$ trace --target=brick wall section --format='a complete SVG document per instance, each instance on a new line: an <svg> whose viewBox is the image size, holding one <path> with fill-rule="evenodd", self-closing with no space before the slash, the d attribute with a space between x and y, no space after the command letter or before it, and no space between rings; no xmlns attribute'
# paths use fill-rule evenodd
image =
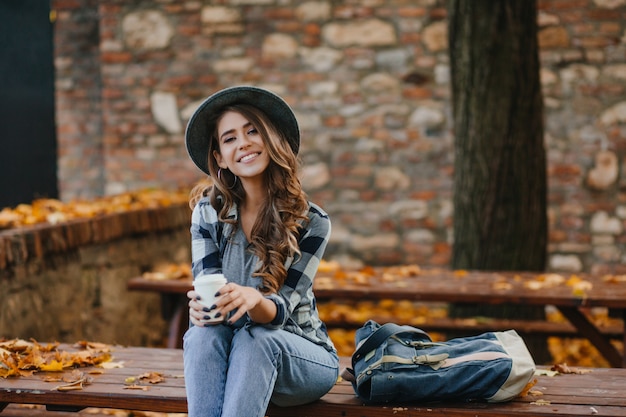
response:
<svg viewBox="0 0 626 417"><path fill-rule="evenodd" d="M57 138L58 142L58 169L60 194L66 199L79 198L90 198L104 195L104 168L105 157L102 147L102 120L100 64L100 45L98 0L58 0L53 6L56 13L54 24L54 35Z"/></svg>
<svg viewBox="0 0 626 417"><path fill-rule="evenodd" d="M330 213L334 225L329 257L348 264L415 262L424 265L448 265L451 250L453 138L451 132L445 1L441 0L399 0L360 2L319 0L286 2L277 0L195 1L52 0L59 15L56 28L58 82L62 87L58 93L59 140L61 189L65 199L100 189L109 194L149 186L169 187L188 186L201 177L189 160L183 145L183 128L198 102L219 88L244 83L267 87L282 95L295 109L303 132L304 184L310 196ZM541 74L546 104L546 143L549 167L550 270L621 273L626 255L623 229L626 218L624 159L626 155L626 0L539 0ZM83 39L96 22L88 16L98 4L99 44L99 74L95 74L93 38ZM102 171L102 185L75 180L83 172ZM86 161L83 156L98 147L101 139L103 160ZM82 96L99 92L100 101L82 100Z"/></svg>
<svg viewBox="0 0 626 417"><path fill-rule="evenodd" d="M539 21L541 26L540 36L542 68L541 72L546 108L546 144L548 151L550 242L551 265L554 269L587 270L597 273L608 271L623 272L624 254L624 186L626 180L624 166L626 131L626 103L624 99L626 91L626 9L623 2L596 1L542 1Z"/></svg>

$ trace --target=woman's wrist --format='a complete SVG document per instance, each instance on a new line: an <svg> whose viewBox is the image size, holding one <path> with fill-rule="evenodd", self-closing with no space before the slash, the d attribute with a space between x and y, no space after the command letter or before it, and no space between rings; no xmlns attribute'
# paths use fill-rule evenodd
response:
<svg viewBox="0 0 626 417"><path fill-rule="evenodd" d="M268 297L267 299L271 301L275 305L276 311L276 313L270 324L275 325L280 325L283 321L285 313L285 309L283 304L273 297Z"/></svg>
<svg viewBox="0 0 626 417"><path fill-rule="evenodd" d="M278 306L276 302L272 299L267 297L261 296L259 303L252 309L247 313L252 321L263 324L269 323L274 321L278 312Z"/></svg>

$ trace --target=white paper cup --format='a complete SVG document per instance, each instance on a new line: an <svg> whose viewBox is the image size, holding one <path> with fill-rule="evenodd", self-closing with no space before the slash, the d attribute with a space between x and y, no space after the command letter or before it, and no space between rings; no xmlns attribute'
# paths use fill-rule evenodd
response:
<svg viewBox="0 0 626 417"><path fill-rule="evenodd" d="M204 306L209 307L213 306L220 297L215 297L215 295L227 282L227 281L223 274L209 274L205 275L200 275L193 280L194 290L200 295L200 300L196 300ZM206 320L201 320L204 322L219 322L223 321L224 317L214 318L211 313L207 313L205 314L211 316L211 318Z"/></svg>

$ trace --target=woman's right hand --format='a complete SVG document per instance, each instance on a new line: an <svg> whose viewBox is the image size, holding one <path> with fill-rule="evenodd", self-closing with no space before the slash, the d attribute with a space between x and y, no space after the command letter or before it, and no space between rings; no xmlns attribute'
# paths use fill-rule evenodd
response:
<svg viewBox="0 0 626 417"><path fill-rule="evenodd" d="M203 305L198 302L199 294L193 290L187 291L187 296L189 299L189 316L191 323L195 326L204 327L207 325L214 325L222 323L223 320L218 320L211 322L206 322L206 320L211 319L216 312L209 313L209 308Z"/></svg>

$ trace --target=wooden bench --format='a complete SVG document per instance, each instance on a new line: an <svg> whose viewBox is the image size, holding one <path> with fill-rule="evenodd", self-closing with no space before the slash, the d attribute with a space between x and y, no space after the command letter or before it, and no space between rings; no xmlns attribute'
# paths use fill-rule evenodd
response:
<svg viewBox="0 0 626 417"><path fill-rule="evenodd" d="M484 416L491 417L514 416L570 416L575 415L626 416L626 369L616 368L595 368L584 374L572 374L553 376L538 375L531 394L503 404L467 403L394 404L374 406L366 406L356 397L350 384L340 380L331 391L320 400L307 405L285 408L270 406L266 414L271 417L308 417L341 416L345 417L422 416ZM10 404L44 404L49 411L77 411L90 407L180 413L185 413L187 409L184 385L182 353L180 349L128 347L113 347L113 361L123 363L123 367L105 370L102 374L94 374L92 383L81 390L62 392L54 389L59 383L43 382L44 372L25 377L0 379L0 411ZM126 378L138 376L148 372L161 372L165 377L165 381L157 384L146 384L147 390L125 389ZM340 359L343 367L349 365L349 357ZM50 413L50 417L55 417L55 413Z"/></svg>
<svg viewBox="0 0 626 417"><path fill-rule="evenodd" d="M613 279L585 274L578 274L574 277L561 276L562 282L556 283L548 279L550 274L519 272L456 271L441 269L425 269L414 275L405 275L400 267L366 268L365 272L356 272L345 276L320 273L315 282L315 295L320 304L332 300L360 301L365 300L409 300L417 302L435 302L452 303L555 306L568 321L560 324L534 320L510 321L493 319L481 323L469 320L448 319L417 324L407 322L428 331L447 330L459 330L469 335L483 331L513 328L521 334L550 334L558 336L584 337L591 342L613 367L626 367L626 281L619 277ZM129 280L128 290L152 291L162 294L164 316L170 321L170 336L168 347L180 347L183 332L187 327L187 301L185 294L192 286L189 280L171 280L155 281L137 277ZM594 307L613 309L621 319L620 324L609 326L597 325L585 314L585 310ZM346 322L324 319L328 327L348 327ZM577 279L585 281L588 286L578 290L569 284ZM616 339L622 342L623 347L620 352L611 342Z"/></svg>
<svg viewBox="0 0 626 417"><path fill-rule="evenodd" d="M570 322L553 322L542 320L523 320L490 318L486 317L474 318L457 318L443 317L441 318L432 318L413 324L414 326L430 332L460 332L470 335L491 331L501 331L514 329L521 335L539 334L562 337L579 337L579 332ZM345 319L338 320L326 319L324 321L328 328L355 329L361 327L364 323ZM600 327L599 331L608 338L622 341L624 329L620 324L612 324ZM386 316L371 316L371 319L381 324L397 321L393 318Z"/></svg>

